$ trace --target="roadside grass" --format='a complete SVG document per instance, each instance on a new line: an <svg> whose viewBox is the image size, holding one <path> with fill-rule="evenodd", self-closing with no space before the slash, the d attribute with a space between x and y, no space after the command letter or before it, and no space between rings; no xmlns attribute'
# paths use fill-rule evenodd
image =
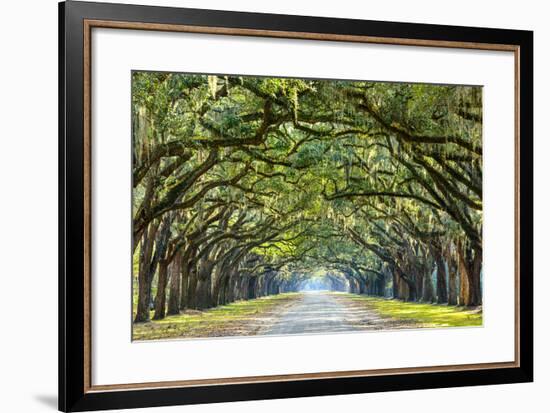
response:
<svg viewBox="0 0 550 413"><path fill-rule="evenodd" d="M274 316L273 310L279 311L282 305L292 302L299 293L285 293L277 295L262 297L257 299L237 301L229 304L202 311L188 310L178 315L168 316L162 320L156 320L145 323L133 324L132 336L133 340L151 340L177 338L190 338L215 337L241 335L254 335L263 325L267 318Z"/></svg>
<svg viewBox="0 0 550 413"><path fill-rule="evenodd" d="M354 294L349 294L346 298L357 304L363 305L376 311L383 317L406 321L413 321L420 324L424 327L461 327L482 326L482 309L479 307L474 308L444 305L440 304L416 303L406 302L398 300L381 298Z"/></svg>

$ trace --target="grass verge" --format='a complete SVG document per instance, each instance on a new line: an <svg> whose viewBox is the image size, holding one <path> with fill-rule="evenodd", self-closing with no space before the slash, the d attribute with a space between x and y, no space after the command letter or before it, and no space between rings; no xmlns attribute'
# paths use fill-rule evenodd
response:
<svg viewBox="0 0 550 413"><path fill-rule="evenodd" d="M482 326L482 312L481 307L474 308L423 303L414 303L397 300L374 297L362 295L350 294L345 298L358 305L362 305L374 310L384 318L391 318L395 320L410 321L418 323L423 327L455 327L478 326Z"/></svg>
<svg viewBox="0 0 550 413"><path fill-rule="evenodd" d="M179 338L192 338L234 336L246 336L253 335L265 325L281 311L281 307L294 301L298 293L287 293L244 301L239 301L203 311L189 310L179 315L169 316L162 320L133 324L133 330L132 334L133 340L149 340Z"/></svg>

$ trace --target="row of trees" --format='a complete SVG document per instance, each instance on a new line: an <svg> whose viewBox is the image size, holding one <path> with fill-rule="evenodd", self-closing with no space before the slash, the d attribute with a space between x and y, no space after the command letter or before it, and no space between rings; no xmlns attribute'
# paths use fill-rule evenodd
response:
<svg viewBox="0 0 550 413"><path fill-rule="evenodd" d="M137 294L135 322L148 321L153 306L155 320L187 308L202 309L242 299L296 290L320 267L330 287L360 293L390 296L405 300L481 306L482 232L482 128L481 91L478 87L194 75L134 72L132 82L133 162L133 229L134 271Z"/></svg>

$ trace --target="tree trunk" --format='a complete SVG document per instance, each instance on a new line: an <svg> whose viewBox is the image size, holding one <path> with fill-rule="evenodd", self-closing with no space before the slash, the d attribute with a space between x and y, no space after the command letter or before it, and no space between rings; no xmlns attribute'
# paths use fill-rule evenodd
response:
<svg viewBox="0 0 550 413"><path fill-rule="evenodd" d="M248 298L247 291L248 293L248 277L246 277L240 276L238 280L238 299L241 300L247 300Z"/></svg>
<svg viewBox="0 0 550 413"><path fill-rule="evenodd" d="M450 250L451 246L446 248L446 258L449 277L449 290L448 305L457 305L458 301L457 287L458 281L458 275L457 271L458 271L455 261Z"/></svg>
<svg viewBox="0 0 550 413"><path fill-rule="evenodd" d="M212 307L212 291L211 274L214 267L215 262L207 258L205 258L199 262L197 266L197 277L198 279L196 291L196 309L206 309Z"/></svg>
<svg viewBox="0 0 550 413"><path fill-rule="evenodd" d="M184 310L189 307L188 299L189 285L189 262L182 258L181 275L181 281L180 292L181 292L179 309Z"/></svg>
<svg viewBox="0 0 550 413"><path fill-rule="evenodd" d="M210 298L211 298L210 293L210 289L211 287L209 278L203 278L199 277L197 282L196 291L196 299L195 308L201 310L206 309L211 307Z"/></svg>
<svg viewBox="0 0 550 413"><path fill-rule="evenodd" d="M154 243L155 236L158 228L158 223L154 223L149 226L149 228L144 230L142 240L142 244L140 252L138 280L138 299L136 311L135 322L147 322L150 318L149 308L151 297L151 290L152 278L150 275L151 259Z"/></svg>
<svg viewBox="0 0 550 413"><path fill-rule="evenodd" d="M392 269L391 273L392 277L392 292L393 298L397 299L400 298L399 283L399 277L395 269Z"/></svg>
<svg viewBox="0 0 550 413"><path fill-rule="evenodd" d="M482 259L482 251L479 249L475 249L472 253L473 257L470 256L470 264L467 268L468 281L469 285L469 297L468 306L478 306L482 304L481 281L480 277L481 273Z"/></svg>
<svg viewBox="0 0 550 413"><path fill-rule="evenodd" d="M226 266L223 261L222 263L217 263L215 270L216 272L213 282L212 289L212 302L214 306L219 305L224 305L226 302L226 297L227 283L228 279Z"/></svg>
<svg viewBox="0 0 550 413"><path fill-rule="evenodd" d="M247 284L248 284L247 291L247 297L248 299L252 299L256 298L256 284L258 280L258 278L256 277L250 277Z"/></svg>
<svg viewBox="0 0 550 413"><path fill-rule="evenodd" d="M175 256L173 261L169 267L170 288L169 290L168 309L167 311L168 315L175 315L179 314L180 310L180 305L181 293L180 289L181 285L181 254L178 252Z"/></svg>
<svg viewBox="0 0 550 413"><path fill-rule="evenodd" d="M408 288L407 301L416 302L418 298L417 299L417 295L415 287L413 284L407 283Z"/></svg>
<svg viewBox="0 0 550 413"><path fill-rule="evenodd" d="M422 300L424 302L432 303L436 300L434 300L435 296L433 283L432 281L432 277L430 273L429 273L424 276L424 282Z"/></svg>
<svg viewBox="0 0 550 413"><path fill-rule="evenodd" d="M230 302L229 297L228 299L230 281L228 276L224 276L222 281L221 283L219 297L219 304L224 305Z"/></svg>
<svg viewBox="0 0 550 413"><path fill-rule="evenodd" d="M225 288L225 303L230 303L234 301L235 301L234 288L234 283L233 274L229 273L227 276Z"/></svg>
<svg viewBox="0 0 550 413"><path fill-rule="evenodd" d="M358 280L359 290L359 294L367 294L369 286L367 286L367 283L363 280L359 281ZM372 294L372 290L370 293Z"/></svg>
<svg viewBox="0 0 550 413"><path fill-rule="evenodd" d="M162 260L159 264L157 292L155 300L155 312L153 318L155 320L159 320L165 318L166 304L166 292L168 272L167 270L168 266L166 260Z"/></svg>
<svg viewBox="0 0 550 413"><path fill-rule="evenodd" d="M379 296L383 297L385 294L385 290L386 282L385 277L383 274L378 276L375 283L376 285L376 295Z"/></svg>
<svg viewBox="0 0 550 413"><path fill-rule="evenodd" d="M424 265L420 265L420 272L416 266L410 266L412 267L409 271L409 275L413 277L414 283L414 287L416 294L417 300L423 297L423 291L426 277L427 279L430 276Z"/></svg>
<svg viewBox="0 0 550 413"><path fill-rule="evenodd" d="M196 304L197 275L196 266L192 265L188 273L188 279L187 300L187 304L188 308L197 309Z"/></svg>
<svg viewBox="0 0 550 413"><path fill-rule="evenodd" d="M459 240L457 253L458 257L458 262L459 284L459 294L458 301L459 305L464 306L468 305L469 301L469 287L467 271L465 261L463 255L462 242Z"/></svg>
<svg viewBox="0 0 550 413"><path fill-rule="evenodd" d="M194 288L192 284L194 283L193 274L195 267L195 263L194 259L197 248L193 242L190 241L182 255L181 274L181 285L180 310L184 310L188 308L194 308L193 304Z"/></svg>
<svg viewBox="0 0 550 413"><path fill-rule="evenodd" d="M449 302L448 301L447 286L446 277L445 264L441 254L437 253L436 255L437 277L437 303L441 304Z"/></svg>
<svg viewBox="0 0 550 413"><path fill-rule="evenodd" d="M407 278L406 274L398 267L399 278L400 278L402 289L401 293L404 300L414 302L418 300L417 293L415 283Z"/></svg>
<svg viewBox="0 0 550 413"><path fill-rule="evenodd" d="M461 276L466 279L466 283L463 288L467 291L467 295L464 299L464 305L471 306L477 306L482 304L481 284L480 275L481 277L482 257L482 250L478 248L470 248L466 245L461 250L459 254L459 261L461 265L463 274Z"/></svg>

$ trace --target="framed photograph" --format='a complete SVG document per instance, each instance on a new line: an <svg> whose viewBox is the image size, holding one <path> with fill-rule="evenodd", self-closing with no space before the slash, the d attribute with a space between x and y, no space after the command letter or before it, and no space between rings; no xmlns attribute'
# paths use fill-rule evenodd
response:
<svg viewBox="0 0 550 413"><path fill-rule="evenodd" d="M59 195L59 410L77 411L357 393L533 381L532 213L533 89L533 32L525 31L79 2L59 4Z"/></svg>

